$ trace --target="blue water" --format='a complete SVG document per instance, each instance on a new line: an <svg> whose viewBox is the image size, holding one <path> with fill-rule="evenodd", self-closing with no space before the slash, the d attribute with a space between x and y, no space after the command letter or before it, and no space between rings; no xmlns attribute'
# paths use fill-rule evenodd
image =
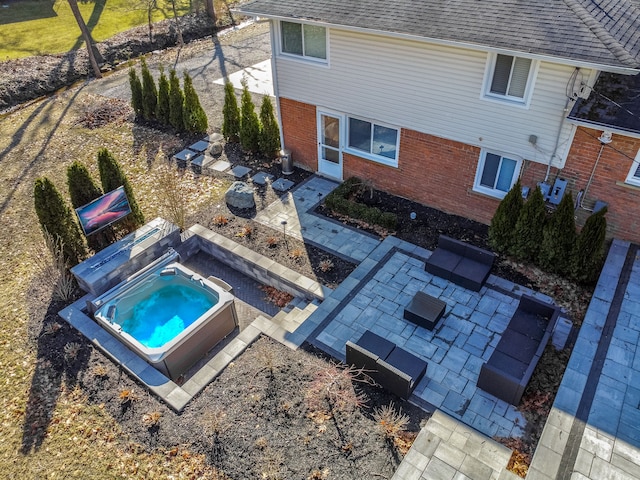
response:
<svg viewBox="0 0 640 480"><path fill-rule="evenodd" d="M151 348L161 347L173 339L194 322L216 303L216 299L206 291L195 288L187 284L173 283L155 290L148 296L139 300L133 308L131 317L124 319L121 324L122 330L128 333L145 346Z"/></svg>

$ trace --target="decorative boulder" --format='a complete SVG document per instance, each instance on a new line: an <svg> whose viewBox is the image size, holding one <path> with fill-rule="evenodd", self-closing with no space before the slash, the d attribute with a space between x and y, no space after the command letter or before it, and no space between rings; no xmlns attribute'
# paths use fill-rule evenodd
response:
<svg viewBox="0 0 640 480"><path fill-rule="evenodd" d="M255 207L254 193L253 188L244 182L236 181L228 189L225 194L225 199L228 205L240 209L247 209Z"/></svg>
<svg viewBox="0 0 640 480"><path fill-rule="evenodd" d="M209 152L213 156L215 157L220 156L223 150L222 144L220 142L216 142L211 145Z"/></svg>

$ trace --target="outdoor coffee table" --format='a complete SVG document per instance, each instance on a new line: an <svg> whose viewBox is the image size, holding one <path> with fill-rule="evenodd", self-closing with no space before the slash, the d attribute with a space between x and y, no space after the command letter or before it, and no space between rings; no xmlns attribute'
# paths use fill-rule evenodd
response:
<svg viewBox="0 0 640 480"><path fill-rule="evenodd" d="M418 291L404 311L404 318L412 322L429 330L433 330L437 323L445 312L446 303L436 298L421 291Z"/></svg>

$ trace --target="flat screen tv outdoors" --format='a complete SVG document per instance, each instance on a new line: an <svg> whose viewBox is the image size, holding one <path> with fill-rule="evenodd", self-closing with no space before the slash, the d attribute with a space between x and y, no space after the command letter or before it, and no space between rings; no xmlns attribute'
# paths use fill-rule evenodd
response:
<svg viewBox="0 0 640 480"><path fill-rule="evenodd" d="M75 210L85 235L89 235L98 231L123 218L131 212L131 208L125 193L123 185L114 190L105 194L89 203Z"/></svg>

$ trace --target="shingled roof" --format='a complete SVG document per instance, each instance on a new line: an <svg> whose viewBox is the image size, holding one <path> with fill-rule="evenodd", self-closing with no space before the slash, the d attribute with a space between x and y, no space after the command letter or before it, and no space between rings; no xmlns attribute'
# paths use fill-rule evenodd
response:
<svg viewBox="0 0 640 480"><path fill-rule="evenodd" d="M252 0L238 8L246 15L274 18L313 21L341 27L393 33L443 41L536 54L616 68L640 69L640 0L379 0Z"/></svg>
<svg viewBox="0 0 640 480"><path fill-rule="evenodd" d="M640 75L627 75L613 74L608 72L600 75L588 99L579 99L574 106L568 118L590 125L595 128L611 128L640 135Z"/></svg>

